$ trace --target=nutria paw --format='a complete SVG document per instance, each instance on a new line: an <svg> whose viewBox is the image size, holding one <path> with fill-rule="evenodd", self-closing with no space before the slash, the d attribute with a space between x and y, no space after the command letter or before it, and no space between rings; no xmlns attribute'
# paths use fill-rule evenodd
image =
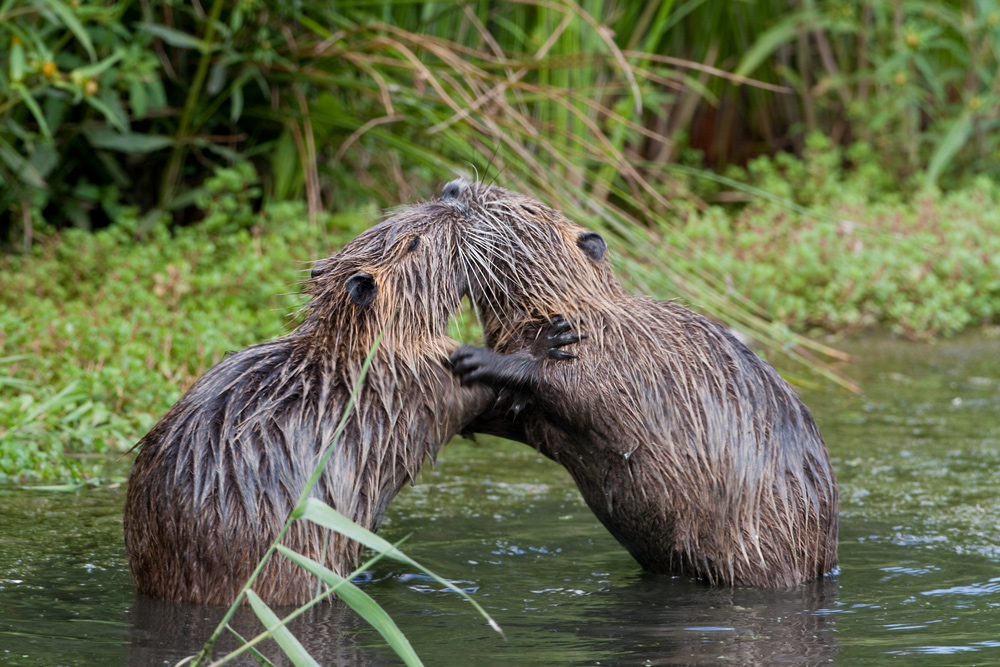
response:
<svg viewBox="0 0 1000 667"><path fill-rule="evenodd" d="M465 345L451 355L449 362L452 372L460 381L463 386L480 383L496 387L508 386L515 387L523 386L529 383L534 369L529 369L533 364L522 354L503 355L483 348Z"/></svg>
<svg viewBox="0 0 1000 667"><path fill-rule="evenodd" d="M560 315L556 315L539 333L533 346L536 357L545 357L556 360L565 360L575 358L576 354L559 348L577 343L586 338L586 335L573 332L571 323Z"/></svg>

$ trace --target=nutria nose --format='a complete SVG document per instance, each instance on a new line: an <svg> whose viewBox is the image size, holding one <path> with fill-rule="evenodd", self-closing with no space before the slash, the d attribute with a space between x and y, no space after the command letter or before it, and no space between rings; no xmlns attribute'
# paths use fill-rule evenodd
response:
<svg viewBox="0 0 1000 667"><path fill-rule="evenodd" d="M457 199L463 191L467 188L467 184L462 179L458 179L450 182L445 185L442 191L442 198L447 200L450 199Z"/></svg>

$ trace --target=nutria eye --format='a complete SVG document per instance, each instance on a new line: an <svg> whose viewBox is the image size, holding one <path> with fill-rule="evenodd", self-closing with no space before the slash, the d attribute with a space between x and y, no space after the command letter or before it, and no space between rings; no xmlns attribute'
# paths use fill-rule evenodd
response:
<svg viewBox="0 0 1000 667"><path fill-rule="evenodd" d="M420 237L414 237L406 248L406 252L408 253L412 252L416 250L420 243Z"/></svg>

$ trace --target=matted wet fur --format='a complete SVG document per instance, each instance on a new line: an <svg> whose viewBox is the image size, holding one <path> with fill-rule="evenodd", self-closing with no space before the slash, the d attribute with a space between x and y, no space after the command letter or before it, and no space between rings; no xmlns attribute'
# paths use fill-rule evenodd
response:
<svg viewBox="0 0 1000 667"><path fill-rule="evenodd" d="M512 396L507 405L482 416L470 429L501 434L527 442L568 469L593 512L646 570L700 578L712 584L787 587L831 572L837 563L838 495L830 459L811 414L788 384L753 352L717 324L677 304L628 294L613 274L602 238L531 198L496 187L459 181L446 185L443 198L466 223L462 235L471 295L482 319L487 349L464 347L451 360L465 384L485 384ZM558 323L560 314L586 339L570 348L578 357L570 363L550 363L525 352L539 334L540 323L556 320L543 337L570 338L569 325Z"/></svg>
<svg viewBox="0 0 1000 667"><path fill-rule="evenodd" d="M386 329L340 443L313 494L368 529L376 530L391 500L452 435L493 401L493 391L483 386L462 388L444 364L458 345L446 336L448 317L458 308L465 286L455 231L440 221L451 208L433 203L409 209L361 234L334 256L317 264L309 288L312 297L303 323L290 335L231 354L199 379L142 440L130 479L124 515L124 531L129 563L140 592L169 600L231 604L285 521L339 421L364 360L380 331ZM345 575L358 560L360 545L335 534L328 543L322 528L298 520L283 539L285 545ZM310 599L317 581L279 554L274 556L253 588L269 604L302 603Z"/></svg>

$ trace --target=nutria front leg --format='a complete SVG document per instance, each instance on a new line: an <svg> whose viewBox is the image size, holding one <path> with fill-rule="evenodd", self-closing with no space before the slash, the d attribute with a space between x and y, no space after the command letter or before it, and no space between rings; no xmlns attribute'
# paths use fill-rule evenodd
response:
<svg viewBox="0 0 1000 667"><path fill-rule="evenodd" d="M582 336L573 332L570 323L561 316L556 316L539 334L529 348L512 353L505 354L473 346L463 346L450 357L452 371L459 379L462 385L485 384L499 391L506 389L534 391L539 387L541 366L547 359L564 360L575 358L574 354L561 348L581 341Z"/></svg>

